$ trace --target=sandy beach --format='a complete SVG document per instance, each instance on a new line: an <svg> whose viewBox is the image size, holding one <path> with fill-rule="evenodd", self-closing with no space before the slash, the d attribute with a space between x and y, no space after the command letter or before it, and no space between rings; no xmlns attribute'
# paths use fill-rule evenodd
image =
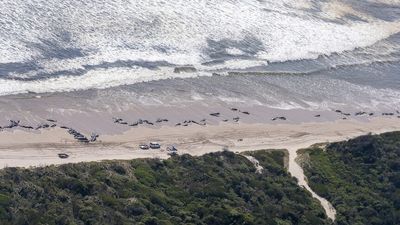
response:
<svg viewBox="0 0 400 225"><path fill-rule="evenodd" d="M140 127L131 129L121 134L107 135L100 136L98 141L94 143L84 144L79 143L63 129L57 128L46 129L36 133L20 130L0 132L0 167L23 167L59 164L118 159L127 159L153 157L165 158L169 156L165 150L168 145L173 145L178 148L180 154L202 155L207 153L228 149L235 152L263 149L287 149L292 151L304 148L316 143L331 142L347 139L369 133L380 133L390 131L400 130L400 119L392 117L386 118L372 118L366 121L348 120L292 124L248 124L244 123L181 127L165 126L158 128ZM162 146L161 150L139 150L138 144L147 143L151 141L158 141ZM67 159L60 159L57 153L66 153L71 156Z"/></svg>

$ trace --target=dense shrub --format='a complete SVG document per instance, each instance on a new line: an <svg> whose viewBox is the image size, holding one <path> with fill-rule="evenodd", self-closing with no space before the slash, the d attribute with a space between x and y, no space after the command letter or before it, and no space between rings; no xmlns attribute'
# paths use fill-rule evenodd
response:
<svg viewBox="0 0 400 225"><path fill-rule="evenodd" d="M337 223L345 225L364 224L374 224L379 225L400 224L400 132L393 132L380 135L370 135L364 136L347 141L331 144L325 149L314 148L305 151L305 155L309 156L309 160L303 165L311 187L315 191L320 195L332 202L338 213L337 219Z"/></svg>
<svg viewBox="0 0 400 225"><path fill-rule="evenodd" d="M229 224L328 224L322 208L307 192L297 186L295 179L289 176L284 167L284 154L278 151L272 152L261 151L253 154L265 168L262 174L255 173L254 165L242 156L228 152L209 154L198 158L187 155L173 157L163 161L156 159L75 164L32 169L22 169L8 168L0 171L0 224L108 224L216 224L220 225Z"/></svg>

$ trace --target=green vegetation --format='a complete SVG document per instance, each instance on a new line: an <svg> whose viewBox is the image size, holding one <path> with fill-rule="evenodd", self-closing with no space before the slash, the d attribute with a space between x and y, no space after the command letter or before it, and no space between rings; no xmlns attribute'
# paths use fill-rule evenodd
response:
<svg viewBox="0 0 400 225"><path fill-rule="evenodd" d="M360 137L349 141L331 144L324 149L317 148L309 149L304 151L304 158L308 158L303 165L311 187L319 195L328 199L334 206L337 210L337 224L344 225L356 225L367 224L386 225L400 224L400 132L393 132L380 135L369 135Z"/></svg>
<svg viewBox="0 0 400 225"><path fill-rule="evenodd" d="M322 208L307 192L297 186L295 179L289 176L283 167L284 153L261 151L253 154L265 168L262 174L255 173L254 165L242 156L227 152L210 154L200 157L194 157L187 155L173 157L163 161L156 159L75 164L32 169L21 169L9 168L0 171L0 225L13 224L108 224L213 224L217 225L232 224L263 224L280 225L303 224L329 224Z"/></svg>

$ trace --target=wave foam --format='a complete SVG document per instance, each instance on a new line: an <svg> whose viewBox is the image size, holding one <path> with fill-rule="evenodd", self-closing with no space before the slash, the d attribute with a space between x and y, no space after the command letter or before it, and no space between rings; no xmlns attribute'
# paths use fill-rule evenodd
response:
<svg viewBox="0 0 400 225"><path fill-rule="evenodd" d="M6 80L0 79L0 95L10 95L33 92L34 93L60 92L60 90L67 92L91 89L104 89L117 86L134 84L136 83L175 78L187 78L201 76L209 76L212 74L206 73L183 73L175 74L170 70L164 70L164 69L155 71L137 67L136 68L112 69L99 69L91 71L81 76L65 76L56 78L52 78L44 80L34 81Z"/></svg>
<svg viewBox="0 0 400 225"><path fill-rule="evenodd" d="M22 0L2 0L0 4L2 11L0 15L0 56L0 76L23 77L35 77L41 74L65 73L65 71L84 70L83 76L54 78L35 82L0 80L0 94L33 91L67 91L78 85L77 89L104 87L109 82L111 86L142 81L144 77L148 80L172 78L179 75L154 73L143 75L138 75L144 70L133 68L104 68L100 71L96 66L119 61L143 61L147 62L164 61L174 65L192 65L205 71L214 69L235 70L253 66L262 66L272 62L305 59L314 59L322 55L328 55L370 46L400 31L400 21L389 22L378 19L356 10L341 1L331 0L324 4L309 0L285 0L281 1L267 0L244 0L240 1L224 0L218 1L208 0L166 1L162 0L110 1L96 1L60 0L48 1ZM34 69L22 72L12 67L6 67L10 63L18 63L23 67L27 65L36 65ZM207 67L204 63L219 60L220 64ZM363 19L356 21L345 17L350 15ZM125 70L135 76L128 76L120 70ZM85 71L88 66L97 69Z"/></svg>

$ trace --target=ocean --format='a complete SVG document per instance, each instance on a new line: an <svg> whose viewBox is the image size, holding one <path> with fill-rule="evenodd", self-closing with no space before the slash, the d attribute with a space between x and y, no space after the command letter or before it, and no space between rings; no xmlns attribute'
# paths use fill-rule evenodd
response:
<svg viewBox="0 0 400 225"><path fill-rule="evenodd" d="M348 110L392 111L400 109L400 0L328 0L324 1L308 0L196 0L176 1L154 0L55 0L51 1L31 0L1 0L0 8L0 114L8 118L19 115L29 118L40 112L50 116L55 113L72 115L76 112L106 112L113 114L130 110L136 107L181 107L188 105L214 106L237 105L244 107L265 107L282 110L330 111L338 108Z"/></svg>

